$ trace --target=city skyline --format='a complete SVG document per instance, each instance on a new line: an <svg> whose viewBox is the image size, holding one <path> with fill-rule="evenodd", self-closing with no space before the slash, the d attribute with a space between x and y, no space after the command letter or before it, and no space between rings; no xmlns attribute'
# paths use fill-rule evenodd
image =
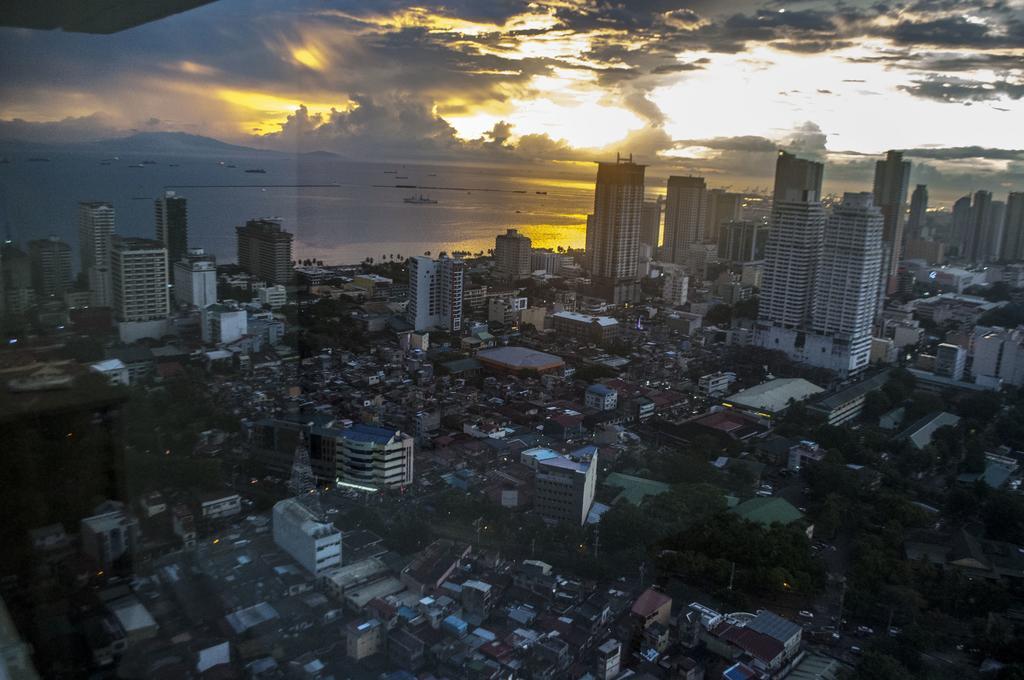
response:
<svg viewBox="0 0 1024 680"><path fill-rule="evenodd" d="M1020 186L1022 153L1013 142L1014 119L1021 113L1021 4L960 3L957 15L929 2L892 8L858 3L839 9L817 2L790 8L754 2L610 5L585 3L503 3L498 6L346 3L335 9L297 2L255 9L225 0L109 36L4 28L3 59L10 77L0 107L0 139L63 142L111 138L142 130L179 130L267 149L335 151L344 155L468 162L577 162L627 152L667 173L708 176L710 186L768 186L777 147L830 163L826 192L861 190L878 155L899 148L916 167L911 182L927 184L937 205L982 187L998 193Z"/></svg>

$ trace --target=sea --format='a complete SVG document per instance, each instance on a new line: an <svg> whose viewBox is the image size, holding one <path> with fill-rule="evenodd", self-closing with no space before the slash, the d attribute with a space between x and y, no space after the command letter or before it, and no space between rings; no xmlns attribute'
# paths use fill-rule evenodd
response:
<svg viewBox="0 0 1024 680"><path fill-rule="evenodd" d="M494 246L494 237L512 227L531 238L535 247L583 247L587 212L592 212L594 171L584 168L500 167L362 162L317 154L243 157L121 155L116 158L99 153L74 151L44 154L12 153L0 159L0 235L23 245L30 240L55 235L67 241L77 251L77 206L80 201L109 201L115 206L117 234L148 237L154 236L154 198L169 190L188 198L189 246L201 247L224 263L236 261L235 228L251 218L280 217L284 228L294 234L293 256L296 260L313 259L329 264L352 264L371 258L397 259L425 253L456 252L485 253ZM403 198L423 195L437 204L408 204Z"/></svg>

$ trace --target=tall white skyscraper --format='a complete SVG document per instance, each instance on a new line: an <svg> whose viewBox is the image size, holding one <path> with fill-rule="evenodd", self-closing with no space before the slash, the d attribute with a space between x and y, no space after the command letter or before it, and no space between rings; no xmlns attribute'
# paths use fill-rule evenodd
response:
<svg viewBox="0 0 1024 680"><path fill-rule="evenodd" d="M120 322L142 322L166 319L169 315L168 274L167 252L162 243L155 240L117 236L112 239L111 260L112 288L115 318Z"/></svg>
<svg viewBox="0 0 1024 680"><path fill-rule="evenodd" d="M437 261L425 256L416 256L409 259L409 294L406 312L407 319L416 331L420 331L438 328L449 331L461 330L462 320L464 265L463 261L442 256Z"/></svg>
<svg viewBox="0 0 1024 680"><path fill-rule="evenodd" d="M79 243L81 270L87 277L91 294L91 304L95 306L108 307L112 305L112 288L110 270L110 248L115 226L115 211L112 205L106 202L80 202L79 207Z"/></svg>
<svg viewBox="0 0 1024 680"><path fill-rule="evenodd" d="M843 373L856 372L866 367L870 359L872 326L877 307L877 286L882 260L883 219L881 210L875 206L872 193L845 193L841 205L834 207L826 223L821 259L816 274L810 327L813 333L831 339L830 356L822 358L820 364Z"/></svg>
<svg viewBox="0 0 1024 680"><path fill-rule="evenodd" d="M786 152L780 152L777 161L771 220L771 228L765 248L765 267L760 295L759 322L766 330L771 328L794 329L802 327L809 318L817 264L820 260L826 216L820 201L823 164L798 158ZM781 345L772 338L770 345Z"/></svg>
<svg viewBox="0 0 1024 680"><path fill-rule="evenodd" d="M691 245L703 243L708 207L708 194L704 179L699 177L670 176L667 185L663 252L662 259L671 263L686 264Z"/></svg>
<svg viewBox="0 0 1024 680"><path fill-rule="evenodd" d="M643 203L645 166L633 163L631 159L618 158L615 163L599 163L595 189L594 213L588 219L587 247L595 293L615 304L632 301L639 297L639 281L638 277L640 221Z"/></svg>

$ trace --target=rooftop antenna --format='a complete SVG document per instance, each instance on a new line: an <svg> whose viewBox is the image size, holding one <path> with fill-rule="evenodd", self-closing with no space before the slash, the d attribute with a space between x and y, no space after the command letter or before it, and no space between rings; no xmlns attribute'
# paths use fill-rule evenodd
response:
<svg viewBox="0 0 1024 680"><path fill-rule="evenodd" d="M322 514L319 499L319 495L311 465L305 430L301 430L296 448L288 488L291 493L312 512L319 518Z"/></svg>

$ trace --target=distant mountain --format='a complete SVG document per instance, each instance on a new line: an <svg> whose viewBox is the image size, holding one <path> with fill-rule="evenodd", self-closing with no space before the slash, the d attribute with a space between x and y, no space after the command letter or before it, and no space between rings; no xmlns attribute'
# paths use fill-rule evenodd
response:
<svg viewBox="0 0 1024 680"><path fill-rule="evenodd" d="M342 159L347 157L343 155L333 152L321 150L306 152L299 154L304 157L318 159Z"/></svg>
<svg viewBox="0 0 1024 680"><path fill-rule="evenodd" d="M104 140L81 146L86 146L114 154L128 153L162 155L271 155L275 156L284 155L279 152L259 149L226 143L212 138L181 132L141 132L127 137Z"/></svg>

